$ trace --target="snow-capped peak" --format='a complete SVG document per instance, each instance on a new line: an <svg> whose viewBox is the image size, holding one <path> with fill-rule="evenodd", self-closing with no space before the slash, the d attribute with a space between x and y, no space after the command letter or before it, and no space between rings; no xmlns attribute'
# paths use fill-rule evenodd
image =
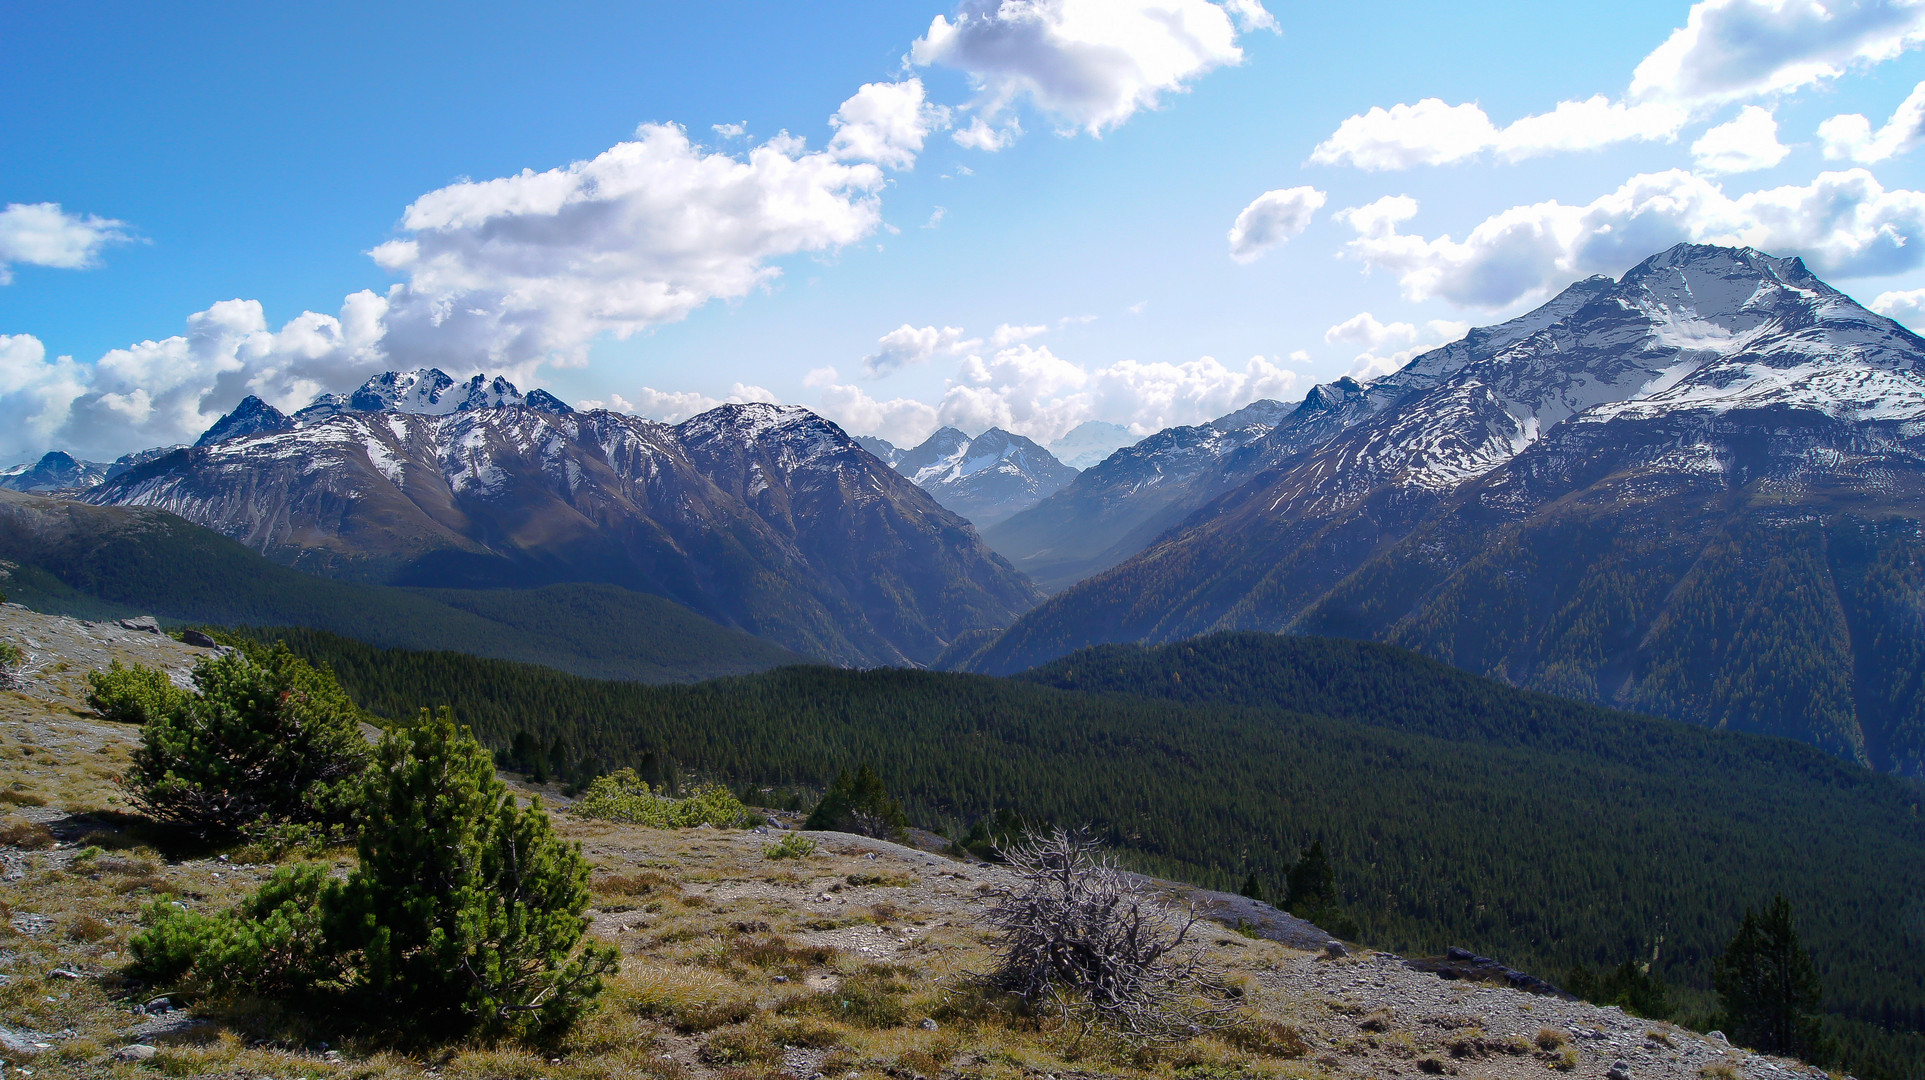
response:
<svg viewBox="0 0 1925 1080"><path fill-rule="evenodd" d="M506 377L477 374L461 384L438 368L423 368L405 372L383 372L372 377L350 395L322 394L294 416L297 421L309 422L344 412L394 412L420 415L439 416L479 409L522 406L553 413L567 413L573 410L543 389L522 394Z"/></svg>

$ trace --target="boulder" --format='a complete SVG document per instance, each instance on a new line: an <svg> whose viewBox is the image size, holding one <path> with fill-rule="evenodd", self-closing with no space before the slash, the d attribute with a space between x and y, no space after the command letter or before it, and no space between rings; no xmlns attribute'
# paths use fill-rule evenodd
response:
<svg viewBox="0 0 1925 1080"><path fill-rule="evenodd" d="M180 640L186 645L203 648L218 648L219 644L215 639L203 632L191 629L182 631Z"/></svg>
<svg viewBox="0 0 1925 1080"><path fill-rule="evenodd" d="M137 1043L122 1047L113 1053L113 1058L120 1061L143 1061L148 1060L156 1056L158 1052L157 1048L151 1045Z"/></svg>
<svg viewBox="0 0 1925 1080"><path fill-rule="evenodd" d="M162 632L155 616L139 616L137 617L118 620L116 624L127 630L157 634Z"/></svg>

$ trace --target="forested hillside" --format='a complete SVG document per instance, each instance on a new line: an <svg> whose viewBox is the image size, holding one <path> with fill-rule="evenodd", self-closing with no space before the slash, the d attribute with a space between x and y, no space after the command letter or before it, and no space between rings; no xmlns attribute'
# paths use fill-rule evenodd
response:
<svg viewBox="0 0 1925 1080"><path fill-rule="evenodd" d="M762 670L803 659L767 641L715 624L665 599L607 585L559 585L523 590L413 590L328 581L280 566L219 535L157 510L102 507L0 491L0 591L41 611L99 619L146 613L177 621L302 625L330 630L386 646L445 649L541 664L587 676L657 682L693 680Z"/></svg>
<svg viewBox="0 0 1925 1080"><path fill-rule="evenodd" d="M1452 672L1400 650L1352 643L1285 643L1285 651L1238 657L1235 638L1197 644L1204 661L1189 670L1140 656L1106 678L1106 690L1147 687L1152 673L1251 701L1283 700L1360 719L1273 708L1208 705L1071 691L1020 680L893 670L862 672L803 667L677 688L591 682L544 670L457 655L383 651L323 633L255 630L333 668L362 705L386 717L447 703L491 745L506 748L520 731L601 768L674 762L690 772L765 785L825 785L840 770L872 763L920 822L957 826L1004 806L1035 820L1094 824L1148 869L1232 889L1250 872L1273 884L1310 839L1322 838L1335 860L1343 897L1368 943L1414 954L1459 944L1556 977L1574 963L1613 964L1657 951L1659 972L1689 993L1709 987L1710 962L1746 909L1786 892L1820 961L1830 1011L1915 1030L1925 1019L1925 836L1919 788L1783 740L1719 733L1543 697ZM1089 653L1063 663L1092 671L1127 655Z"/></svg>

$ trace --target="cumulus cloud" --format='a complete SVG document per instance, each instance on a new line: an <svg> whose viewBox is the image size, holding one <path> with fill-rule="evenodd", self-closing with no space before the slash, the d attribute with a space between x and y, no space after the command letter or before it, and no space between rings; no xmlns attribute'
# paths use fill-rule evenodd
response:
<svg viewBox="0 0 1925 1080"><path fill-rule="evenodd" d="M1487 154L1513 161L1547 153L1586 150L1628 141L1672 140L1694 118L1727 103L1787 93L1839 77L1851 67L1888 60L1925 40L1925 7L1909 0L1703 0L1691 8L1685 23L1636 66L1627 93L1618 100L1601 94L1581 101L1561 101L1549 112L1527 116L1501 128L1475 103L1451 105L1435 97L1349 116L1311 155L1311 162L1383 170L1459 162Z"/></svg>
<svg viewBox="0 0 1925 1080"><path fill-rule="evenodd" d="M1844 159L1862 163L1875 163L1910 152L1925 140L1925 82L1921 82L1912 91L1883 126L1874 131L1869 120L1861 114L1845 114L1831 117L1817 128L1825 157L1834 160Z"/></svg>
<svg viewBox="0 0 1925 1080"><path fill-rule="evenodd" d="M83 269L98 265L100 251L107 245L132 239L125 222L93 215L77 215L66 213L58 203L8 204L0 213L0 285L12 284L14 265L30 265L69 269Z"/></svg>
<svg viewBox="0 0 1925 1080"><path fill-rule="evenodd" d="M1309 186L1267 191L1254 200L1239 213L1228 235L1231 258L1247 264L1269 250L1304 232L1316 211L1328 201L1325 193Z"/></svg>
<svg viewBox="0 0 1925 1080"><path fill-rule="evenodd" d="M1224 0L1223 6L1237 22L1239 27L1246 32L1265 30L1281 33L1281 29L1273 14L1266 10L1258 0Z"/></svg>
<svg viewBox="0 0 1925 1080"><path fill-rule="evenodd" d="M66 422L72 402L86 392L86 373L69 356L48 360L43 343L32 335L0 335L0 385L9 388L0 398L0 460L10 461L37 453L46 448L55 432Z"/></svg>
<svg viewBox="0 0 1925 1080"><path fill-rule="evenodd" d="M1925 40L1925 8L1912 0L1705 0L1692 6L1685 23L1635 68L1630 87L1630 96L1711 105L1801 89L1840 77L1851 67L1889 60Z"/></svg>
<svg viewBox="0 0 1925 1080"><path fill-rule="evenodd" d="M867 83L840 106L829 122L836 131L827 149L838 159L868 161L894 170L910 169L931 130L947 123L949 109L927 103L922 80L913 78L898 83Z"/></svg>
<svg viewBox="0 0 1925 1080"><path fill-rule="evenodd" d="M1315 164L1348 165L1372 171L1399 170L1421 165L1450 164L1476 158L1488 152L1510 162L1556 152L1591 150L1629 140L1667 140L1675 137L1688 119L1688 112L1670 103L1623 104L1598 94L1586 100L1560 102L1551 112L1524 117L1500 129L1476 104L1450 105L1436 97L1386 108L1376 107L1342 121L1337 131L1314 149L1309 160Z"/></svg>
<svg viewBox="0 0 1925 1080"><path fill-rule="evenodd" d="M1238 371L1208 356L1186 363L1126 361L1091 369L1058 356L1046 347L1017 344L986 359L974 355L963 359L936 409L939 422L967 430L1000 427L1046 443L1060 438L1079 423L1097 419L1124 424L1140 435L1177 424L1193 424L1223 415L1258 399L1287 396L1300 378L1271 359L1255 355Z"/></svg>
<svg viewBox="0 0 1925 1080"><path fill-rule="evenodd" d="M129 449L192 441L242 397L252 393L286 410L304 405L318 392L357 382L379 363L388 298L366 291L347 297L338 316L305 312L274 330L256 300L223 301L187 318L186 333L111 350L91 364L76 364L69 356L48 362L39 340L24 335L6 339L0 369L0 416L8 421L0 431L0 451L17 454L55 445L86 457L111 458Z"/></svg>
<svg viewBox="0 0 1925 1080"><path fill-rule="evenodd" d="M998 326L991 336L990 341L994 347L1001 348L1046 333L1049 328L1045 325L1014 325L1005 323Z"/></svg>
<svg viewBox="0 0 1925 1080"><path fill-rule="evenodd" d="M1759 106L1745 106L1733 120L1710 129L1690 147L1698 168L1715 173L1738 173L1774 167L1787 156L1791 150L1778 141L1778 127L1772 112Z"/></svg>
<svg viewBox="0 0 1925 1080"><path fill-rule="evenodd" d="M965 71L979 90L973 121L955 136L958 143L983 149L998 149L1015 129L992 126L996 118L1023 98L1068 129L1099 135L1142 109L1156 108L1163 94L1183 91L1194 78L1216 68L1241 63L1237 22L1247 30L1275 24L1257 0L1233 0L1228 9L1206 0L964 0L953 18L937 15L925 35L915 41L909 56L917 66L941 65Z"/></svg>
<svg viewBox="0 0 1925 1080"><path fill-rule="evenodd" d="M884 375L905 366L925 363L940 355L958 355L981 345L979 339L965 339L962 328L929 326L918 328L905 323L878 339L878 351L863 358L864 371L872 377Z"/></svg>
<svg viewBox="0 0 1925 1080"><path fill-rule="evenodd" d="M744 159L695 147L678 125L646 124L634 139L564 168L481 181L463 181L424 195L407 208L401 224L409 234L371 251L378 264L409 279L389 316L388 350L416 362L511 365L579 357L593 337L606 332L621 337L682 317L711 300L742 297L780 274L771 261L783 255L837 248L865 238L878 226L881 171L871 162L848 164L783 135L752 149Z"/></svg>
<svg viewBox="0 0 1925 1080"><path fill-rule="evenodd" d="M1906 291L1890 291L1879 294L1868 306L1871 310L1899 322L1916 332L1925 327L1925 288Z"/></svg>
<svg viewBox="0 0 1925 1080"><path fill-rule="evenodd" d="M762 387L736 382L725 397L715 398L696 392L663 391L645 386L638 391L635 400L631 401L619 394L611 394L607 400L589 399L578 403L583 409L606 409L633 414L667 423L677 423L724 404L754 402L780 403L780 399L770 391Z"/></svg>
<svg viewBox="0 0 1925 1080"><path fill-rule="evenodd" d="M927 439L939 426L936 407L914 399L902 397L880 400L871 396L859 386L835 382L834 369L826 369L827 381L818 382L819 398L816 411L835 422L850 434L877 436L899 446L914 446Z"/></svg>
<svg viewBox="0 0 1925 1080"><path fill-rule="evenodd" d="M1415 356L1462 337L1470 328L1470 323L1445 320L1429 320L1421 331L1415 324L1404 322L1381 323L1371 312L1363 312L1328 328L1323 337L1327 344L1362 345L1363 351L1356 356L1348 374L1357 379L1369 379L1401 368ZM1406 347L1386 351L1383 347L1399 345Z"/></svg>
<svg viewBox="0 0 1925 1080"><path fill-rule="evenodd" d="M1405 296L1413 300L1439 297L1464 306L1495 308L1554 288L1591 273L1617 273L1650 254L1681 241L1752 246L1779 255L1802 255L1816 273L1840 277L1877 276L1903 272L1925 263L1925 192L1884 188L1867 170L1822 173L1809 185L1772 188L1730 197L1714 182L1683 170L1635 176L1615 191L1582 206L1551 201L1509 208L1476 225L1461 242L1446 235L1431 239L1398 231L1419 210L1415 200L1400 195L1337 213L1359 235L1345 246L1347 255L1396 274Z"/></svg>

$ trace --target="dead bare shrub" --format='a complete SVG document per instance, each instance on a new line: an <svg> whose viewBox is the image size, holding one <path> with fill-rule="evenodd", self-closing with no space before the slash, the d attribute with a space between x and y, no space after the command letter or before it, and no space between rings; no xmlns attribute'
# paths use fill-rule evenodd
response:
<svg viewBox="0 0 1925 1080"><path fill-rule="evenodd" d="M16 822L0 828L0 845L30 850L42 850L53 847L56 838L45 825L35 822Z"/></svg>
<svg viewBox="0 0 1925 1080"><path fill-rule="evenodd" d="M990 985L1035 1005L1051 1005L1087 1031L1097 1023L1132 1042L1174 1042L1234 1023L1234 1008L1205 1000L1208 981L1217 974L1204 964L1201 943L1191 939L1200 920L1193 911L1175 912L1151 896L1088 834L1057 829L998 851L1017 883L991 887L983 919L991 928L999 966L985 977Z"/></svg>

